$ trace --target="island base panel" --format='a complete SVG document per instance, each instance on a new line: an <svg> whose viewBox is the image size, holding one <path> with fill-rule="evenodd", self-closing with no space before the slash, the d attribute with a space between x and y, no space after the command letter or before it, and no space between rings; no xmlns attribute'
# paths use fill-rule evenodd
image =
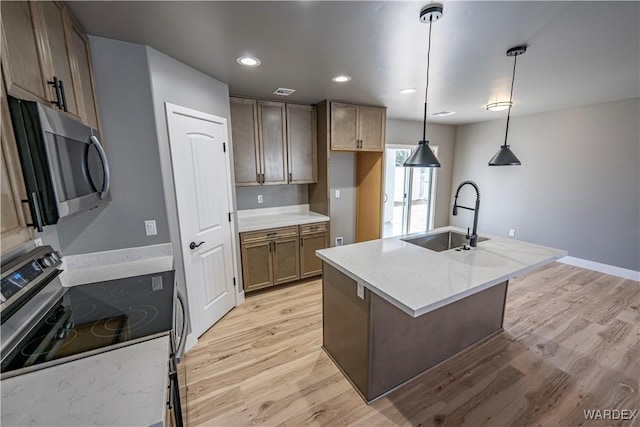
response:
<svg viewBox="0 0 640 427"><path fill-rule="evenodd" d="M357 282L324 262L323 287L323 344L325 349L366 400L370 402L479 341L502 329L504 306L508 282L504 282L416 318L412 317L365 288L364 300L356 295Z"/></svg>

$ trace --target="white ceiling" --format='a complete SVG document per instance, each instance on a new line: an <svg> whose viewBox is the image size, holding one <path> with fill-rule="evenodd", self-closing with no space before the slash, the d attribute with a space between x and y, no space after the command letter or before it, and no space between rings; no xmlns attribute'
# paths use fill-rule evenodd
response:
<svg viewBox="0 0 640 427"><path fill-rule="evenodd" d="M428 26L418 21L419 10L429 2L314 1L284 2L173 2L155 1L133 2L74 2L66 3L88 33L148 45L228 84L231 94L277 99L271 92L278 87L294 88L296 92L286 99L291 102L316 103L326 98L387 106L389 118L421 120L424 96ZM488 112L483 107L490 101L508 100L513 60L505 55L507 48L520 44L529 44L528 52L518 58L512 115L529 114L640 96L640 1L602 2L444 1L444 18L433 24L429 100L429 113L445 110L457 112L453 116L429 119L434 122L459 124L506 117L506 112ZM256 55L263 63L251 70L238 65L235 58L247 54ZM352 81L345 84L331 83L331 77L342 73L352 76ZM400 95L398 90L413 86L419 90L411 95Z"/></svg>

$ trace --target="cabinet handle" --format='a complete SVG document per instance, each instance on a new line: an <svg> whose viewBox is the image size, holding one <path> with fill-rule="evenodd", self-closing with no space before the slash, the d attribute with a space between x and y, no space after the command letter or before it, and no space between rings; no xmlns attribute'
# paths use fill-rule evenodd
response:
<svg viewBox="0 0 640 427"><path fill-rule="evenodd" d="M55 76L54 76L52 81L47 81L47 83L53 87L55 91L56 96L56 100L51 102L55 105L60 109L62 109L66 111L64 105L62 101L62 98L61 87L59 79Z"/></svg>
<svg viewBox="0 0 640 427"><path fill-rule="evenodd" d="M277 251L277 247L276 242L272 242L273 246L273 252L275 253Z"/></svg>
<svg viewBox="0 0 640 427"><path fill-rule="evenodd" d="M303 247L304 245L304 238L302 237L300 237L300 246Z"/></svg>
<svg viewBox="0 0 640 427"><path fill-rule="evenodd" d="M289 183L292 182L292 174L290 171L288 175L289 179Z"/></svg>
<svg viewBox="0 0 640 427"><path fill-rule="evenodd" d="M264 173L260 174L262 175L262 184L266 183L265 182L265 175Z"/></svg>
<svg viewBox="0 0 640 427"><path fill-rule="evenodd" d="M261 177L260 173L257 173L256 176L256 180L259 185L261 182Z"/></svg>
<svg viewBox="0 0 640 427"><path fill-rule="evenodd" d="M274 242L269 242L269 253L273 252L272 251L272 243Z"/></svg>
<svg viewBox="0 0 640 427"><path fill-rule="evenodd" d="M62 80L59 80L59 86L61 95L62 107L63 111L68 112L68 109L66 100L66 96L64 88L64 85Z"/></svg>

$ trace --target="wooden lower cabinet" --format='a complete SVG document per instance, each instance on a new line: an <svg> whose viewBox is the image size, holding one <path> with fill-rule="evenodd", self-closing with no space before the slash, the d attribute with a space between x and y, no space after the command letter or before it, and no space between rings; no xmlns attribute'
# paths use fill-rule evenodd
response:
<svg viewBox="0 0 640 427"><path fill-rule="evenodd" d="M273 263L274 269L273 280L274 284L280 284L295 280L300 278L300 270L299 259L300 255L298 249L298 237L295 238L274 240L273 245Z"/></svg>
<svg viewBox="0 0 640 427"><path fill-rule="evenodd" d="M322 274L322 264L314 251L328 247L328 223L323 223L303 225L240 233L244 290L247 292Z"/></svg>
<svg viewBox="0 0 640 427"><path fill-rule="evenodd" d="M272 247L272 240L260 242L243 244L241 248L242 256L242 263L244 287L246 291L254 290L273 285L273 266L271 249Z"/></svg>

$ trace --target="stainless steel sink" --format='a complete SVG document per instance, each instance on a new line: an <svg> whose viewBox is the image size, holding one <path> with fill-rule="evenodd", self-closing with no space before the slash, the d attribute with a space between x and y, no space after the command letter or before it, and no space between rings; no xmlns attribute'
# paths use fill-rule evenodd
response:
<svg viewBox="0 0 640 427"><path fill-rule="evenodd" d="M440 233L407 238L403 240L409 243L429 249L438 252L456 248L469 243L465 236L465 234L451 231ZM478 242L489 240L484 237L478 236Z"/></svg>

